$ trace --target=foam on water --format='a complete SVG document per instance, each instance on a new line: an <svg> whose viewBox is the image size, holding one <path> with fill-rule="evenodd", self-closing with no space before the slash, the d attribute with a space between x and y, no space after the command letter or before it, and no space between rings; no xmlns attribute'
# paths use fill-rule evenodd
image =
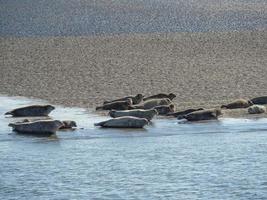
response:
<svg viewBox="0 0 267 200"><path fill-rule="evenodd" d="M156 118L152 124L143 129L132 130L94 128L93 123L108 119L108 116L101 116L81 108L69 108L58 106L51 114L52 118L62 120L75 120L80 128L72 132L60 131L53 137L47 137L41 138L13 133L7 125L14 118L6 118L2 115L9 110L21 106L38 103L48 103L41 100L30 99L18 97L1 97L0 100L0 199L86 199L136 199L157 199L161 198L168 199L264 199L267 195L267 119L223 119L216 121L197 123L187 123L173 119Z"/></svg>

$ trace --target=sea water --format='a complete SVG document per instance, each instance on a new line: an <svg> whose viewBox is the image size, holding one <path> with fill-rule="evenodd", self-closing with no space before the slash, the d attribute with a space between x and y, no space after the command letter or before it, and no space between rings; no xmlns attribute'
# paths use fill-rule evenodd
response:
<svg viewBox="0 0 267 200"><path fill-rule="evenodd" d="M267 199L267 119L222 119L216 121L201 123L187 123L172 119L157 118L148 126L144 129L131 130L127 129L104 129L93 127L95 123L109 118L80 108L70 108L59 106L51 113L51 118L63 120L75 120L78 125L77 131L59 131L56 135L49 137L37 137L14 133L7 123L22 119L15 119L2 115L9 110L21 106L39 103L48 103L43 101L18 97L2 97L0 99L0 199L117 199L204 199Z"/></svg>

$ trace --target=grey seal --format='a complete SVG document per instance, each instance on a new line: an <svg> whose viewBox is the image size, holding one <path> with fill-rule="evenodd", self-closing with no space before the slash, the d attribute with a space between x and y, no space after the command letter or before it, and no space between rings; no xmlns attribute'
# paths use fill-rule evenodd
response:
<svg viewBox="0 0 267 200"><path fill-rule="evenodd" d="M176 96L176 95L172 93L168 94L161 93L147 97L143 98L144 102L145 101L152 99L156 99L169 98L171 100L173 100Z"/></svg>
<svg viewBox="0 0 267 200"><path fill-rule="evenodd" d="M146 120L151 121L154 116L158 114L157 110L153 109L148 110L140 109L136 109L132 110L119 111L111 110L109 113L109 114L111 117L116 118L126 116L130 116L134 117L143 118L148 119Z"/></svg>
<svg viewBox="0 0 267 200"><path fill-rule="evenodd" d="M192 121L209 120L214 120L218 119L218 116L222 115L222 113L220 109L205 109L207 110L202 110L193 112L186 115L185 114L183 118L187 119L188 121Z"/></svg>
<svg viewBox="0 0 267 200"><path fill-rule="evenodd" d="M205 110L203 108L199 108L197 109L189 109L182 111L170 113L167 114L167 116L171 116L176 117L179 119L182 119L183 117L183 116L196 111Z"/></svg>
<svg viewBox="0 0 267 200"><path fill-rule="evenodd" d="M169 113L173 113L175 111L175 107L174 104L169 104L171 105L162 105L154 107L154 109L156 109L159 115L167 115Z"/></svg>
<svg viewBox="0 0 267 200"><path fill-rule="evenodd" d="M118 110L128 110L131 105L132 105L132 100L130 99L128 99L124 101L117 101L105 104L101 106L97 107L96 106L96 110L113 110L111 109Z"/></svg>
<svg viewBox="0 0 267 200"><path fill-rule="evenodd" d="M144 110L152 109L157 106L165 105L169 105L173 103L172 102L171 100L167 98L162 98L164 99L152 99L145 101L141 104L137 105L134 105L130 106L130 109L146 109Z"/></svg>
<svg viewBox="0 0 267 200"><path fill-rule="evenodd" d="M251 114L259 114L267 112L266 111L266 107L261 105L253 105L248 108L248 113Z"/></svg>
<svg viewBox="0 0 267 200"><path fill-rule="evenodd" d="M7 115L12 115L14 117L22 117L39 116L48 116L51 111L55 109L55 107L51 105L30 105L32 106L28 106L17 108L6 113L4 114Z"/></svg>
<svg viewBox="0 0 267 200"><path fill-rule="evenodd" d="M57 120L39 120L30 122L32 121L26 122L28 121L16 123L10 123L8 126L12 127L14 131L21 133L36 134L36 135L41 134L54 134L59 128L63 126L63 124L61 121Z"/></svg>
<svg viewBox="0 0 267 200"><path fill-rule="evenodd" d="M126 101L127 99L131 99L133 104L133 105L138 104L142 101L144 96L142 94L138 94L135 96L129 96L114 100L110 101L104 101L103 105L104 104L120 101Z"/></svg>
<svg viewBox="0 0 267 200"><path fill-rule="evenodd" d="M249 100L242 99L238 99L228 104L220 106L222 107L220 108L233 109L244 108L248 108L250 106L254 104Z"/></svg>
<svg viewBox="0 0 267 200"><path fill-rule="evenodd" d="M142 128L146 125L148 124L148 120L144 118L140 118L128 116L124 117L120 117L112 119L98 123L95 124L95 126L99 126L109 128Z"/></svg>

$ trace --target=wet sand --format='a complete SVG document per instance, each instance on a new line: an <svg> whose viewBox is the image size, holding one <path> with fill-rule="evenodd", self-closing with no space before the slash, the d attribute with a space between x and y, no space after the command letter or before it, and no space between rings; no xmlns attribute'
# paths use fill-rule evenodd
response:
<svg viewBox="0 0 267 200"><path fill-rule="evenodd" d="M110 36L62 37L49 37L21 38L4 37L0 39L1 58L0 69L0 93L5 95L34 97L48 100L52 103L89 108L92 108L106 100L132 94L141 93L149 95L161 92L172 92L178 95L175 101L179 110L190 107L212 107L217 106L237 98L249 98L257 96L266 95L267 79L267 31L245 31L243 32L180 33L160 34L138 34Z"/></svg>

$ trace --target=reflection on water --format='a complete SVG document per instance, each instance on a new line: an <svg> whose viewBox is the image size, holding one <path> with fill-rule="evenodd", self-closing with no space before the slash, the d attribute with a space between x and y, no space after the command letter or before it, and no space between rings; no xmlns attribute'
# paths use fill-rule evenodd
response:
<svg viewBox="0 0 267 200"><path fill-rule="evenodd" d="M216 121L201 123L180 123L175 119L155 119L152 124L145 129L129 130L94 128L93 123L109 118L105 116L100 116L81 108L67 108L59 106L51 114L51 118L63 120L75 120L80 128L75 131L60 131L55 136L42 138L13 133L7 124L16 119L3 117L3 113L13 108L34 103L43 103L43 101L16 97L0 97L0 199L40 199L100 199L198 199L264 199L267 195L267 187L266 183L267 177L267 119L223 119Z"/></svg>

